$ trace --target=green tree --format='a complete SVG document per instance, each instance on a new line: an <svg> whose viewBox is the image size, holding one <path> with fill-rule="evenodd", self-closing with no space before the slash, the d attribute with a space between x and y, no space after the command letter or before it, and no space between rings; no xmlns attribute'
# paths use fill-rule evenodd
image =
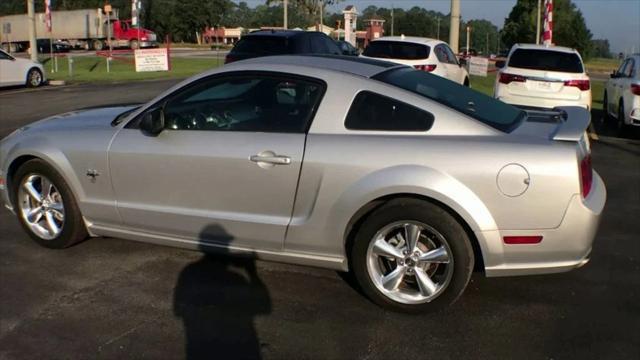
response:
<svg viewBox="0 0 640 360"><path fill-rule="evenodd" d="M589 57L591 53L591 41L592 35L581 12L571 0L555 0L553 12L553 42L557 45L571 47L576 49L581 53L583 57ZM536 43L537 0L518 0L506 19L501 33L502 41L507 47L511 47L514 43ZM542 18L541 20L541 32L542 30Z"/></svg>

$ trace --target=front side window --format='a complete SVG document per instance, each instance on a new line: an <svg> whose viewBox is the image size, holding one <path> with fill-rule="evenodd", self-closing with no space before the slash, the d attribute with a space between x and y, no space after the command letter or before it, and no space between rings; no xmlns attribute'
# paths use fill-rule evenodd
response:
<svg viewBox="0 0 640 360"><path fill-rule="evenodd" d="M11 56L2 50L0 50L0 60L11 60L12 58Z"/></svg>
<svg viewBox="0 0 640 360"><path fill-rule="evenodd" d="M625 68L629 62L629 59L628 59L624 61L623 61L616 72L616 74L623 75L625 70Z"/></svg>
<svg viewBox="0 0 640 360"><path fill-rule="evenodd" d="M303 133L307 128L324 92L325 86L323 82L273 75L240 75L236 75L205 80L188 87L169 99L164 105L165 127L170 130L200 130L233 131Z"/></svg>
<svg viewBox="0 0 640 360"><path fill-rule="evenodd" d="M430 113L413 106L382 95L367 91L363 91L356 96L345 120L345 127L350 130L398 131L427 131L432 127L434 120L434 116Z"/></svg>
<svg viewBox="0 0 640 360"><path fill-rule="evenodd" d="M409 68L400 68L386 71L372 78L417 94L437 102L499 130L509 132L520 124L527 114L522 110L474 90L438 76Z"/></svg>

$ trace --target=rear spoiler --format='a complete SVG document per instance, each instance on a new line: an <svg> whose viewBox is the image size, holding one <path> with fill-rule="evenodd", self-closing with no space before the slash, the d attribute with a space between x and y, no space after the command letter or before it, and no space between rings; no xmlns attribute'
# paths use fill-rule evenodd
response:
<svg viewBox="0 0 640 360"><path fill-rule="evenodd" d="M566 106L562 107L557 107L553 109L561 114L562 122L560 122L554 133L550 134L553 140L564 141L572 141L576 142L580 140L589 126L591 120L590 117L590 113L588 109L582 107L570 106Z"/></svg>
<svg viewBox="0 0 640 360"><path fill-rule="evenodd" d="M590 113L586 108L573 106L564 106L548 109L523 108L527 114L527 123L538 123L555 124L551 131L547 133L547 137L552 140L563 141L571 141L576 142L580 140L590 123Z"/></svg>

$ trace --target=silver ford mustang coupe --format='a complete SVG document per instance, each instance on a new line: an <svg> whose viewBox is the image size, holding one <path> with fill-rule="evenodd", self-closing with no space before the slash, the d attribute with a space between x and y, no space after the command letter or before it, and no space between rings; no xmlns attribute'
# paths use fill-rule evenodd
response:
<svg viewBox="0 0 640 360"><path fill-rule="evenodd" d="M464 290L475 267L491 277L562 272L582 266L588 261L606 199L605 184L591 166L590 148L585 130L590 120L588 111L570 106L545 112L526 112L439 77L409 67L373 60L319 56L276 56L236 62L186 80L142 106L120 106L81 110L50 117L19 129L0 142L0 194L7 208L15 213L26 232L43 247L64 248L92 236L108 236L193 249L222 252L351 272L364 293L377 304L395 310L413 312L430 311L450 305Z"/></svg>

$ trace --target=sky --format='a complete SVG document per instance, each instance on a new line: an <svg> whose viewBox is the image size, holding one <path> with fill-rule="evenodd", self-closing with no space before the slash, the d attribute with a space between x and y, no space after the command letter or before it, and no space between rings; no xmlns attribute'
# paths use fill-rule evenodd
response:
<svg viewBox="0 0 640 360"><path fill-rule="evenodd" d="M573 0L577 7L581 10L594 39L603 38L609 39L612 52L629 52L633 50L640 53L640 0ZM464 20L477 19L485 19L490 21L501 28L505 20L517 0L461 0L461 15ZM346 0L326 9L333 12L341 10L347 5L355 5L357 9L362 10L370 5L385 7L408 8L419 6L431 10L439 11L446 14L450 12L450 0ZM265 0L244 0L252 7L259 4L264 4Z"/></svg>

